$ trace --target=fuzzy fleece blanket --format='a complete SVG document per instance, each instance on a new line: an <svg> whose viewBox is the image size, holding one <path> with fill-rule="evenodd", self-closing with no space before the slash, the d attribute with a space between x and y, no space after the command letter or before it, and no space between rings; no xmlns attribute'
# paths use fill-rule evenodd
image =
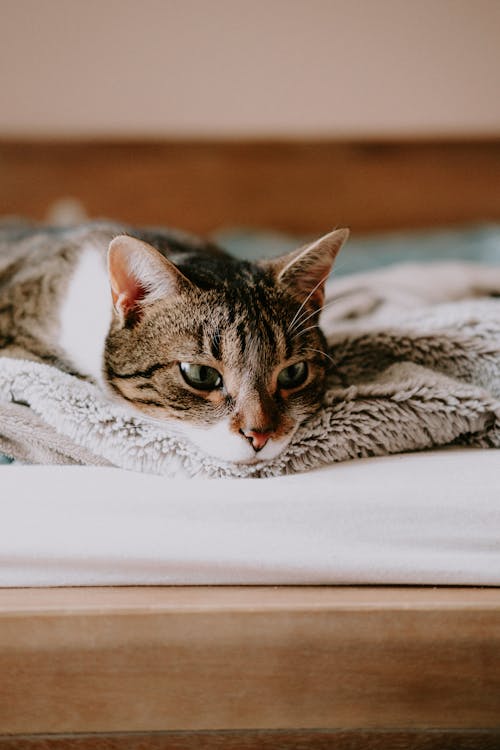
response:
<svg viewBox="0 0 500 750"><path fill-rule="evenodd" d="M454 444L500 448L500 268L461 263L422 265L403 265L334 280L327 286L327 303L321 319L333 362L329 385L321 411L300 427L286 451L270 462L247 466L227 464L201 454L192 444L108 401L96 386L42 364L0 357L0 451L24 462L107 465L171 476L246 477L283 475L357 457L377 456Z"/></svg>

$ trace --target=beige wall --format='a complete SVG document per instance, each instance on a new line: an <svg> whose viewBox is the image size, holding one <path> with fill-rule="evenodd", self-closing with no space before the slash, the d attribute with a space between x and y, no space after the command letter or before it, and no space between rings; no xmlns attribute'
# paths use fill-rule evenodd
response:
<svg viewBox="0 0 500 750"><path fill-rule="evenodd" d="M0 0L0 135L291 135L500 134L500 0L218 0Z"/></svg>

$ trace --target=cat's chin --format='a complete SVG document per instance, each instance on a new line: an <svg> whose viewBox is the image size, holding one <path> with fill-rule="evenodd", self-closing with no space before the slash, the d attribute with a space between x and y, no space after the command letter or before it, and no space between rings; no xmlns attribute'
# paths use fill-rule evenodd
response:
<svg viewBox="0 0 500 750"><path fill-rule="evenodd" d="M205 454L220 461L246 465L252 465L272 460L281 454L291 440L294 430L284 437L276 440L271 439L257 454L247 440L230 430L228 421L224 420L214 425L206 427L198 426L185 422L176 424L175 430L179 436L187 439Z"/></svg>

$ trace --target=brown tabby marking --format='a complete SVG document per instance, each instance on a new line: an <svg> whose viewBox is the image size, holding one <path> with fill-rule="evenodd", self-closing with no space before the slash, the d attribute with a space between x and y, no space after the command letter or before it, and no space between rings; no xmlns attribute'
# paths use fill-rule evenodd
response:
<svg viewBox="0 0 500 750"><path fill-rule="evenodd" d="M334 232L315 243L278 259L253 263L235 260L216 248L172 233L128 230L136 236L123 235L123 226L96 224L65 231L49 230L27 231L16 237L0 237L0 346L8 356L24 355L54 364L73 373L76 365L58 343L59 311L84 243L92 239L106 253L109 244L108 260L113 312L109 332L102 346L102 387L154 420L170 420L196 431L188 436L197 443L199 429L202 448L211 452L210 430L226 423L230 448L213 445L213 453L232 460L250 460L261 451L263 459L282 449L296 427L320 407L329 360L318 321L323 298L323 286L333 261L347 235L346 229ZM192 380L192 372L214 379L215 387L205 387L208 381ZM80 376L89 377L89 372L79 371Z"/></svg>

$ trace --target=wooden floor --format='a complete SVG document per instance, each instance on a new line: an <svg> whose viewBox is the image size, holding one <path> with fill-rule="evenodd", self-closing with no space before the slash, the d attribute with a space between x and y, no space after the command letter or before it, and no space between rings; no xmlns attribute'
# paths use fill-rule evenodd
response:
<svg viewBox="0 0 500 750"><path fill-rule="evenodd" d="M15 748L15 742L38 742L25 747L131 748L252 747L500 747L500 589L381 587L129 587L122 588L0 589L0 748ZM403 731L417 743L427 734L433 742L438 735L456 744L400 744ZM371 745L349 744L360 731L371 733Z"/></svg>

